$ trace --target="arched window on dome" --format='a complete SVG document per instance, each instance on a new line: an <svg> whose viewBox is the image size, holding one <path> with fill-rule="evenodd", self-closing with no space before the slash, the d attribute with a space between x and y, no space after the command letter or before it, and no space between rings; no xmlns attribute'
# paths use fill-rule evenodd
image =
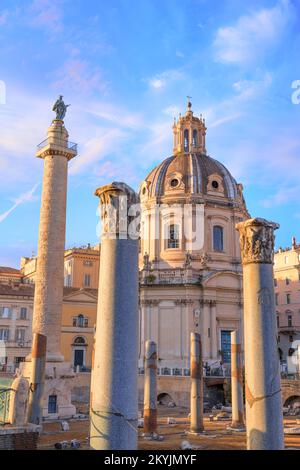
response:
<svg viewBox="0 0 300 470"><path fill-rule="evenodd" d="M197 147L198 143L198 139L197 130L194 129L193 132L193 136L192 143L193 147Z"/></svg>
<svg viewBox="0 0 300 470"><path fill-rule="evenodd" d="M168 229L168 245L167 243L168 248L179 248L179 225L175 224L171 224Z"/></svg>
<svg viewBox="0 0 300 470"><path fill-rule="evenodd" d="M214 226L213 229L213 249L214 251L223 252L224 250L224 243L223 228L220 226Z"/></svg>
<svg viewBox="0 0 300 470"><path fill-rule="evenodd" d="M184 132L184 151L188 152L189 150L189 132L187 128Z"/></svg>

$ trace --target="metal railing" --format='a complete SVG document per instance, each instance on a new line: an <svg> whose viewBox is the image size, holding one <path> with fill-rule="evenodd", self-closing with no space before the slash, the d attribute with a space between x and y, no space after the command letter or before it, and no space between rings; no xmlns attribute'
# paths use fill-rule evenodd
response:
<svg viewBox="0 0 300 470"><path fill-rule="evenodd" d="M74 372L80 372L91 373L91 367L85 366L74 366L73 369Z"/></svg>
<svg viewBox="0 0 300 470"><path fill-rule="evenodd" d="M157 368L157 374L161 376L167 376L186 377L190 377L190 368L180 368L162 367ZM208 368L203 370L203 376L211 378L223 378L230 377L231 373L229 368L215 367L210 369ZM144 367L139 367L138 372L139 375L144 375Z"/></svg>
<svg viewBox="0 0 300 470"><path fill-rule="evenodd" d="M77 144L73 142L67 141L61 141L61 146L66 148L72 151L77 152ZM40 150L47 146L48 145L50 145L50 139L48 138L46 139L38 145L37 144L37 149ZM60 144L59 142L56 143Z"/></svg>
<svg viewBox="0 0 300 470"><path fill-rule="evenodd" d="M11 393L15 393L15 390L11 388L7 389L0 389L0 425L4 425L8 423L9 414L9 410Z"/></svg>

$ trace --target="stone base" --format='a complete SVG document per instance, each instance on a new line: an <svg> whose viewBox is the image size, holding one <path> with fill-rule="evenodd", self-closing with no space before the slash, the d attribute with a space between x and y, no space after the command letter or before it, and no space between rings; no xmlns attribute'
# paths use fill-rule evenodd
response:
<svg viewBox="0 0 300 470"><path fill-rule="evenodd" d="M227 428L226 429L231 431L238 432L245 432L246 430L246 428L242 426L241 427L233 426L227 426Z"/></svg>
<svg viewBox="0 0 300 470"><path fill-rule="evenodd" d="M45 378L45 382L43 406L43 418L50 419L54 419L69 418L76 414L76 408L71 402L71 391L74 386L74 378L76 376L70 363L64 362L46 362ZM31 362L25 362L22 364L21 371L23 377L30 381L31 369ZM56 396L56 408L49 408L49 396Z"/></svg>
<svg viewBox="0 0 300 470"><path fill-rule="evenodd" d="M207 434L205 430L197 432L192 431L188 430L186 431L185 432L186 435L190 435L195 437L198 436L202 436Z"/></svg>
<svg viewBox="0 0 300 470"><path fill-rule="evenodd" d="M143 439L151 441L160 441L164 440L164 437L154 432L152 433L143 433L142 435Z"/></svg>
<svg viewBox="0 0 300 470"><path fill-rule="evenodd" d="M291 427L289 428L284 428L284 434L290 434L299 435L300 433L300 427Z"/></svg>

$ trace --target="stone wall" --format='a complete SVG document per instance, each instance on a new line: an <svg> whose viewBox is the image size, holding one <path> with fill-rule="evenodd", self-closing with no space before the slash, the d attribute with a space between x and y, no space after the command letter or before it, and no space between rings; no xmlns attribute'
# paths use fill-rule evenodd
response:
<svg viewBox="0 0 300 470"><path fill-rule="evenodd" d="M0 429L0 450L36 450L39 435L38 428L11 427L7 428Z"/></svg>
<svg viewBox="0 0 300 470"><path fill-rule="evenodd" d="M189 408L190 404L190 377L162 376L158 376L157 385L157 390L158 396L165 394L169 395L171 400L175 402L176 406L180 406ZM90 393L90 373L77 373L74 382L75 386L72 387L71 395L72 397L72 402L76 407L77 412L81 412L85 409L88 409ZM211 406L224 401L224 388L228 380L229 379L218 378L204 378L204 402L208 403ZM143 402L143 396L144 376L139 374L138 380L139 402L140 406ZM85 407L82 405L88 405Z"/></svg>
<svg viewBox="0 0 300 470"><path fill-rule="evenodd" d="M157 376L157 393L164 402L164 396L168 395L173 402L178 406L189 408L190 406L190 377L162 376ZM211 406L224 401L224 384L227 379L219 378L217 379L213 378L204 378L204 402L209 404ZM138 379L139 399L139 404L143 404L143 390L144 376L140 374Z"/></svg>
<svg viewBox="0 0 300 470"><path fill-rule="evenodd" d="M72 404L76 407L76 413L89 413L90 389L90 385L91 373L77 373L74 382L76 385L73 386L71 392L71 400Z"/></svg>
<svg viewBox="0 0 300 470"><path fill-rule="evenodd" d="M300 380L282 380L281 382L282 398L282 402L284 406L288 406L293 399L293 398L297 399L298 402L300 402Z"/></svg>

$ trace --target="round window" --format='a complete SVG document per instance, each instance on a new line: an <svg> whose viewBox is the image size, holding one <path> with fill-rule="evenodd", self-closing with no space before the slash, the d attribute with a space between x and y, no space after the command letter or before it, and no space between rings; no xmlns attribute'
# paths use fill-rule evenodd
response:
<svg viewBox="0 0 300 470"><path fill-rule="evenodd" d="M219 185L219 183L218 182L214 180L213 182L212 180L212 186L214 189L218 189Z"/></svg>
<svg viewBox="0 0 300 470"><path fill-rule="evenodd" d="M170 183L171 187L175 188L176 187L179 185L179 180L177 179L172 179Z"/></svg>

